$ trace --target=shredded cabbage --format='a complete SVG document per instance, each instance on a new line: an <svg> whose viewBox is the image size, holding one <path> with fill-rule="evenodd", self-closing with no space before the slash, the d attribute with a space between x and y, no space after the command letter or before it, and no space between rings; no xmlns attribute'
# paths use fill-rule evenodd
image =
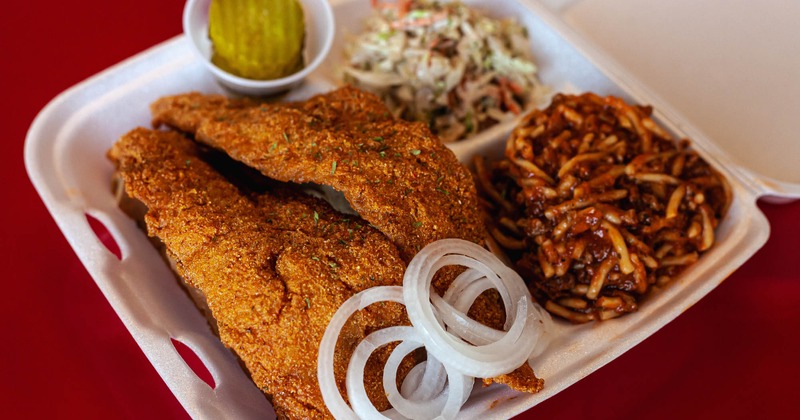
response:
<svg viewBox="0 0 800 420"><path fill-rule="evenodd" d="M365 31L351 40L345 47L344 81L360 88L379 94L396 117L428 123L432 131L447 143L470 137L499 122L512 119L543 99L545 90L537 79L537 68L530 54L530 47L526 29L513 19L493 19L457 1L445 3L425 0L398 0L395 4L372 1L375 12L365 23Z"/></svg>

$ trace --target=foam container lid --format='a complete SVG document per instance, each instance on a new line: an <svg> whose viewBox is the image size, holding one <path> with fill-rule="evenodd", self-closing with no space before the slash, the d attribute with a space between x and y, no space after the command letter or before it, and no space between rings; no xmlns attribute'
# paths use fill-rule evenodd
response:
<svg viewBox="0 0 800 420"><path fill-rule="evenodd" d="M793 166L800 147L789 132L791 113L800 108L800 92L789 76L774 78L770 68L760 69L756 62L726 73L709 53L731 48L730 44L716 45L713 38L673 38L675 21L659 26L663 15L679 20L692 10L690 21L681 27L689 31L711 25L691 19L718 19L717 11L726 10L725 19L785 16L775 27L762 22L758 32L794 52L776 60L793 75L800 74L799 48L781 37L794 13L776 9L778 0L759 4L761 14L750 15L745 5L718 1L700 5L684 0L640 8L634 0L590 0L559 2L466 0L496 16L515 16L527 26L542 81L557 91L592 91L654 106L656 120L678 137L690 137L696 150L730 180L735 195L728 214L718 228L716 245L667 287L648 298L638 312L612 321L585 325L557 322L554 342L533 366L547 387L539 394L519 394L501 385L476 388L462 412L461 418L509 418L533 407L616 358L674 319L713 289L758 250L769 236L769 224L756 205L758 198L791 199L800 197L800 174ZM127 60L67 90L45 107L33 122L26 139L25 164L33 184L73 249L150 361L192 418L275 418L269 403L240 367L235 357L221 344L144 233L117 206L109 184L114 167L104 156L115 140L135 126L150 126L149 104L161 96L195 90L210 93L224 92L180 35ZM338 32L329 60L287 98L298 99L333 88L345 30L357 32L368 10L365 0L333 0ZM500 148L515 121L498 126L469 141L455 144L452 149L465 163L472 155ZM184 343L196 353L215 379L213 389L196 376L178 352L170 339ZM87 215L102 223L120 247L120 260L106 248L90 228ZM743 82L764 83L763 89L786 88L785 96L771 96ZM735 48L758 48L763 39L759 38ZM730 77L731 90L715 77ZM787 2L794 12L800 12L800 4ZM706 70L692 74L695 65Z"/></svg>
<svg viewBox="0 0 800 420"><path fill-rule="evenodd" d="M758 183L765 194L772 197L800 197L800 170L797 166L800 145L797 141L797 113L800 108L800 83L796 80L800 72L800 34L796 19L800 14L800 2L784 0L767 0L759 2L716 0L699 1L679 0L643 4L635 0L540 0L581 41L574 43L589 52L610 72L624 68L626 73L635 77L637 90L670 105L727 154L732 161Z"/></svg>

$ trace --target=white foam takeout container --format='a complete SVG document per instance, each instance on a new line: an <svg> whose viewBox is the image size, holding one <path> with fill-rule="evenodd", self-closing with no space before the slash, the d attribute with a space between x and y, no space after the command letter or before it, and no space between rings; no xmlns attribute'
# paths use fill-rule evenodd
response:
<svg viewBox="0 0 800 420"><path fill-rule="evenodd" d="M180 36L156 46L85 81L58 96L37 116L26 138L25 161L32 182L66 238L138 344L190 415L199 418L269 418L275 415L263 395L247 377L232 354L219 342L160 256L136 224L118 209L109 185L113 168L104 154L119 137L136 126L150 126L149 104L161 96L195 90L211 93L224 92L190 48L187 38ZM515 16L527 26L542 80L556 91L578 92L592 91L654 106L656 120L678 137L691 138L696 149L731 181L735 197L729 213L718 229L716 245L668 287L646 300L637 313L605 322L578 326L558 322L555 340L534 366L538 375L546 380L545 390L534 395L516 393L503 386L476 387L462 413L463 418L508 418L532 407L598 369L657 331L717 286L762 246L769 235L769 224L755 204L758 198L793 199L800 197L800 180L791 165L780 166L797 155L798 147L789 140L769 139L783 144L775 165L761 165L755 156L756 168L742 165L751 149L748 135L712 139L703 134L716 126L713 117L703 117L699 122L713 121L701 132L695 125L695 114L683 115L670 105L680 99L665 100L639 81L650 76L655 87L669 86L673 70L657 77L637 67L637 78L619 64L628 56L613 47L629 37L623 34L610 34L596 21L613 22L620 10L639 9L634 0L586 0L559 2L466 0L496 16ZM291 93L289 98L302 98L333 87L345 29L356 32L369 9L367 0L333 0L338 30L330 58L301 86ZM474 154L500 148L511 127L508 123L470 141L455 144L452 148L465 163ZM212 374L217 387L213 389L196 376L179 354L170 339L184 343L196 353ZM121 260L107 250L89 226L87 214L104 224L121 249ZM743 121L729 120L728 124L737 131ZM767 146L757 151L773 155ZM696 86L688 85L682 88L690 93Z"/></svg>

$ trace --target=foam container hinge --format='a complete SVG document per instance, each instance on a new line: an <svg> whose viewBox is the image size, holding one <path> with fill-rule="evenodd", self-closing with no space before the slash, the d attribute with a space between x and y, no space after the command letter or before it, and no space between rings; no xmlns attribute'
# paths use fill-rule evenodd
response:
<svg viewBox="0 0 800 420"><path fill-rule="evenodd" d="M65 237L138 344L188 413L194 418L275 418L272 408L232 355L212 333L206 321L142 231L117 206L110 184L113 168L105 153L122 134L137 126L150 126L149 104L161 96L191 91L223 93L183 36L178 36L108 69L63 92L42 110L27 133L24 160L31 180ZM535 395L517 393L501 385L476 387L462 413L462 418L508 418L527 410L605 365L667 324L718 285L762 246L770 233L767 221L756 205L756 199L769 192L749 172L735 165L721 149L691 125L691 119L679 114L605 56L588 49L586 42L557 15L536 1L464 1L497 16L516 16L528 29L542 81L556 91L578 92L589 91L656 106L656 120L678 137L690 137L696 149L730 180L735 196L728 215L718 228L717 244L668 287L653 294L636 313L611 321L578 326L557 321L554 342L535 364L536 373L546 381L545 390ZM329 60L288 97L298 99L332 88L336 83L336 65L347 31L357 31L369 9L365 0L333 0L338 31ZM488 153L501 147L515 122L511 121L451 148L466 163L475 153ZM216 385L214 389L198 378L172 345L171 338L184 343L195 352L209 370ZM102 223L120 247L121 259L105 248L87 223L87 213Z"/></svg>

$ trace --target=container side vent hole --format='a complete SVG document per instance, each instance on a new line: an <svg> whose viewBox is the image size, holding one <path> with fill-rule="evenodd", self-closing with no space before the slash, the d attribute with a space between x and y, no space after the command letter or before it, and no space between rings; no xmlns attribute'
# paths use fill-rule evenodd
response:
<svg viewBox="0 0 800 420"><path fill-rule="evenodd" d="M211 389L215 389L216 383L211 373L200 358L197 355L190 347L178 340L171 338L171 342L182 358L199 379L205 382Z"/></svg>
<svg viewBox="0 0 800 420"><path fill-rule="evenodd" d="M108 251L115 255L118 260L121 260L122 256L121 250L116 241L103 223L87 213L85 216L93 232Z"/></svg>

